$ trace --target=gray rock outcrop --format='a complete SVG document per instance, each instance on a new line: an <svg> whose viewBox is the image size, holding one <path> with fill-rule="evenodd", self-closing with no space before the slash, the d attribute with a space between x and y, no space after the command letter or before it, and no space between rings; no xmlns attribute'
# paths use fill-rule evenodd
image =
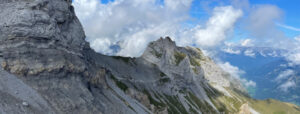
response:
<svg viewBox="0 0 300 114"><path fill-rule="evenodd" d="M77 72L75 73L83 72L86 68L83 58L83 52L84 48L89 48L87 42L85 42L85 36L81 25L74 12L74 9L70 1L56 0L7 0L0 2L1 9L0 14L1 18L0 23L1 28L0 31L0 48L4 61L2 64L3 68L15 74L24 75L35 75L48 72L53 73L58 72L62 69L66 72Z"/></svg>

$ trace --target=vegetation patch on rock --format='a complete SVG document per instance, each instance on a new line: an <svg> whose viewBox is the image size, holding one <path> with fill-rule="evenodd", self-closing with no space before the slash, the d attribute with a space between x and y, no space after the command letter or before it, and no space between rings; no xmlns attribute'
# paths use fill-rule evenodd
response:
<svg viewBox="0 0 300 114"><path fill-rule="evenodd" d="M174 55L175 59L175 60L176 65L180 65L179 64L186 56L186 54L179 52L176 51Z"/></svg>
<svg viewBox="0 0 300 114"><path fill-rule="evenodd" d="M162 53L160 53L153 49L153 50L149 52L151 53L157 57L157 58L161 58L162 57Z"/></svg>
<svg viewBox="0 0 300 114"><path fill-rule="evenodd" d="M125 63L129 63L131 58L129 57L115 56L113 56L113 58L124 61Z"/></svg>
<svg viewBox="0 0 300 114"><path fill-rule="evenodd" d="M128 86L116 78L112 75L111 76L111 77L115 82L118 87L125 92L128 88Z"/></svg>
<svg viewBox="0 0 300 114"><path fill-rule="evenodd" d="M190 64L194 66L201 66L200 62L199 62L195 59L197 58L191 57L190 57L189 61L190 59Z"/></svg>

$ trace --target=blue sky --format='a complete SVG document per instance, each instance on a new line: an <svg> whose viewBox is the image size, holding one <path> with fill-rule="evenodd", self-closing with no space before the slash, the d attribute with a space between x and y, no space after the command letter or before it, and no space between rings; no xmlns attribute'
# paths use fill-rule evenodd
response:
<svg viewBox="0 0 300 114"><path fill-rule="evenodd" d="M300 19L299 12L300 4L300 0L265 0L267 1L259 0L252 0L253 4L273 4L277 6L284 12L284 16L282 22L283 20L283 24L291 26L296 28L300 28ZM282 29L286 34L286 35L290 37L294 37L300 34L300 31L298 31L287 29L281 27L281 31Z"/></svg>
<svg viewBox="0 0 300 114"><path fill-rule="evenodd" d="M287 0L273 0L275 1L269 0L270 2L268 3L273 4L275 4L276 5L284 11L284 16L283 20L284 24L292 26L296 28L300 28L300 18L299 14L300 2L299 0L289 0L287 3ZM300 31L296 31L287 29L281 29L290 37L294 37L300 34ZM255 2L262 3L258 0Z"/></svg>
<svg viewBox="0 0 300 114"><path fill-rule="evenodd" d="M300 34L300 19L299 12L300 4L300 0L249 0L249 5L250 3L252 7L255 5L267 4L274 5L280 8L283 12L282 18L281 19L279 23L285 25L292 27L299 30L292 30L285 27L278 26L278 29L282 30L285 34L287 36L291 38L293 38L299 35ZM209 15L205 10L203 4L204 3L208 1L206 0L194 0L190 12L191 16L198 19L206 19L210 16ZM225 1L215 0L210 1L208 8L209 7L215 7L221 5L230 5L230 1L229 0ZM247 36L247 33L240 33L242 32L241 28L237 28L236 31L235 37L239 37L240 35L238 34L243 34L242 37L245 36ZM249 12L244 12L244 15L247 16ZM239 39L237 38L234 40L236 41Z"/></svg>
<svg viewBox="0 0 300 114"><path fill-rule="evenodd" d="M281 24L289 26L299 30L294 30L283 27L278 26L278 30L279 29L284 32L287 37L293 38L299 35L300 34L300 15L299 17L300 0L253 0L249 0L249 4L254 5L265 4L269 4L274 5L280 8L283 12L283 16L281 20L280 21ZM194 0L191 7L190 12L190 16L194 18L196 18L191 21L189 21L189 24L198 23L196 22L201 22L201 20L205 20L209 18L209 14L204 7L215 7L221 5L230 5L230 1L228 0L223 1L221 0L212 0L208 2L207 0ZM242 37L246 37L248 33L242 33L242 30L238 30L241 28L237 28L235 31L234 39L230 40L233 41L237 41ZM115 0L101 0L101 3L106 4L110 2L112 2ZM162 4L163 4L163 0L157 0ZM247 15L247 14L248 13L244 14Z"/></svg>

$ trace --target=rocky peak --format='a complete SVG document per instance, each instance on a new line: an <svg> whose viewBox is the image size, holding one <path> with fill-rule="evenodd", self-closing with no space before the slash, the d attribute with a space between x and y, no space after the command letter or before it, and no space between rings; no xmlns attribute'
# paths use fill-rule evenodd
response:
<svg viewBox="0 0 300 114"><path fill-rule="evenodd" d="M3 58L2 67L10 72L21 75L33 75L48 72L83 72L86 66L83 59L83 50L89 48L88 44L85 40L85 34L79 21L75 15L73 6L71 4L71 0L5 0L0 2L1 9L0 14L1 19L0 24L0 52L2 51Z"/></svg>
<svg viewBox="0 0 300 114"><path fill-rule="evenodd" d="M210 59L206 57L205 56L199 48L189 47L180 47L176 46L176 43L169 37L162 38L161 36L161 38L157 40L150 43L149 44L142 56L142 58L143 58L150 61L153 61L149 59L171 59L175 58L176 59L176 55L182 56L183 57L180 59L184 59L186 57L196 57L194 58L205 59ZM175 54L175 57L174 56Z"/></svg>
<svg viewBox="0 0 300 114"><path fill-rule="evenodd" d="M230 74L224 71L216 64L215 64L213 60L208 57L204 55L201 49L193 47L177 47L174 41L173 41L168 37L164 38L161 38L156 41L152 42L149 44L141 58L142 58L151 63L155 64L163 71L169 74L179 74L185 77L177 77L177 80L185 81L189 82L196 81L200 81L204 82L206 80L213 86L221 91L226 94L227 93L224 88L234 88L239 90L245 92L243 87L239 80L230 76ZM176 78L175 76L170 78Z"/></svg>
<svg viewBox="0 0 300 114"><path fill-rule="evenodd" d="M152 63L154 63L160 66L168 65L173 66L179 66L184 65L181 67L199 66L198 61L196 61L196 59L201 60L208 60L209 58L205 56L199 48L189 47L180 47L176 46L175 42L171 40L170 36L165 38L161 38L156 41L154 41L150 43L141 57L142 58Z"/></svg>
<svg viewBox="0 0 300 114"><path fill-rule="evenodd" d="M157 59L159 59L166 55L168 53L173 53L175 48L176 48L176 46L175 42L174 42L169 38L171 37L162 38L162 37L156 41L151 42L146 49L143 54L142 57L143 58L147 59L148 58L153 58L153 57Z"/></svg>
<svg viewBox="0 0 300 114"><path fill-rule="evenodd" d="M151 42L146 49L141 57L151 62L157 63L158 62L164 59L168 59L172 58L173 54L177 49L176 45L174 41L172 41L170 37L168 37L162 38L162 37L156 41ZM172 61L167 61L165 62L170 62L171 65Z"/></svg>
<svg viewBox="0 0 300 114"><path fill-rule="evenodd" d="M164 37L161 37L157 40L150 43L148 47L153 47L157 46L162 47L175 47L176 45L174 41L173 42L171 38L167 36L168 37L162 38Z"/></svg>

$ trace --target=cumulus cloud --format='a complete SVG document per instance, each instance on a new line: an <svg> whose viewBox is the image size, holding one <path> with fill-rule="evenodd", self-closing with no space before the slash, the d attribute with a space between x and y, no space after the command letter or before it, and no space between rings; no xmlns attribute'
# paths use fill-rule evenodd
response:
<svg viewBox="0 0 300 114"><path fill-rule="evenodd" d="M280 85L279 88L281 91L286 92L291 88L296 87L296 83L294 81L290 80Z"/></svg>
<svg viewBox="0 0 300 114"><path fill-rule="evenodd" d="M223 62L225 63L218 63L218 64L222 69L230 74L232 74L230 75L240 80L243 85L244 83L244 86L249 87L256 87L256 83L254 81L245 79L240 77L244 74L245 74L245 72L237 67L232 65L228 62Z"/></svg>
<svg viewBox="0 0 300 114"><path fill-rule="evenodd" d="M196 25L192 27L183 27L182 24L190 19L189 12L191 6L192 0L165 0L161 4L159 0L116 0L103 5L100 0L74 0L73 4L77 15L82 23L87 36L87 41L91 42L91 47L96 51L107 55L115 54L123 56L140 56L149 42L156 40L162 36L171 36L180 46L195 45L199 47L212 47L221 44L226 38L228 32L231 32L237 19L242 16L242 11L229 6L222 6L214 8L212 15L208 20L205 25ZM120 50L116 54L110 47L116 44L120 46Z"/></svg>
<svg viewBox="0 0 300 114"><path fill-rule="evenodd" d="M161 36L170 35L174 34L179 27L181 22L185 21L189 18L188 11L190 7L192 0L165 0L163 4L159 4L157 0L117 0L110 2L106 4L102 4L100 0L74 0L73 4L75 8L76 13L82 23L85 30L87 37L87 41L94 45L90 46L98 52L105 54L111 54L112 50L110 50L109 46L117 43L120 44L121 51L117 54L127 56L138 56L141 52L147 45L149 42L157 39Z"/></svg>
<svg viewBox="0 0 300 114"><path fill-rule="evenodd" d="M112 42L107 38L103 38L101 39L96 39L92 41L94 42L90 42L90 46L94 48L94 50L99 50L103 51L107 53L112 53L113 51L114 50L110 49L110 47L112 44Z"/></svg>
<svg viewBox="0 0 300 114"><path fill-rule="evenodd" d="M241 71L238 67L232 65L228 62L224 62L226 63L219 63L218 65L225 71L229 73L233 76L237 78L241 77L239 76L242 75L245 73L242 69Z"/></svg>
<svg viewBox="0 0 300 114"><path fill-rule="evenodd" d="M293 70L289 69L288 69L284 71L283 71L276 77L275 81L280 81L289 77L295 73Z"/></svg>
<svg viewBox="0 0 300 114"><path fill-rule="evenodd" d="M230 54L236 54L237 55L241 53L241 51L239 50L235 50L229 47L225 48L222 48L222 51Z"/></svg>
<svg viewBox="0 0 300 114"><path fill-rule="evenodd" d="M256 5L258 6L254 6L254 7L250 13L248 20L247 28L251 33L253 35L260 38L264 38L269 36L273 34L272 32L274 32L273 29L275 29L275 22L279 20L281 20L280 19L282 15L282 11L277 6L271 5Z"/></svg>
<svg viewBox="0 0 300 114"><path fill-rule="evenodd" d="M226 6L228 7L218 7L214 8L213 12L213 16L210 18L206 24L206 28L197 30L195 36L197 45L204 47L212 47L217 45L224 41L226 38L226 33L231 30L233 29L234 25L238 18L240 18L242 15L243 14L241 10L237 10L235 9L231 6Z"/></svg>

